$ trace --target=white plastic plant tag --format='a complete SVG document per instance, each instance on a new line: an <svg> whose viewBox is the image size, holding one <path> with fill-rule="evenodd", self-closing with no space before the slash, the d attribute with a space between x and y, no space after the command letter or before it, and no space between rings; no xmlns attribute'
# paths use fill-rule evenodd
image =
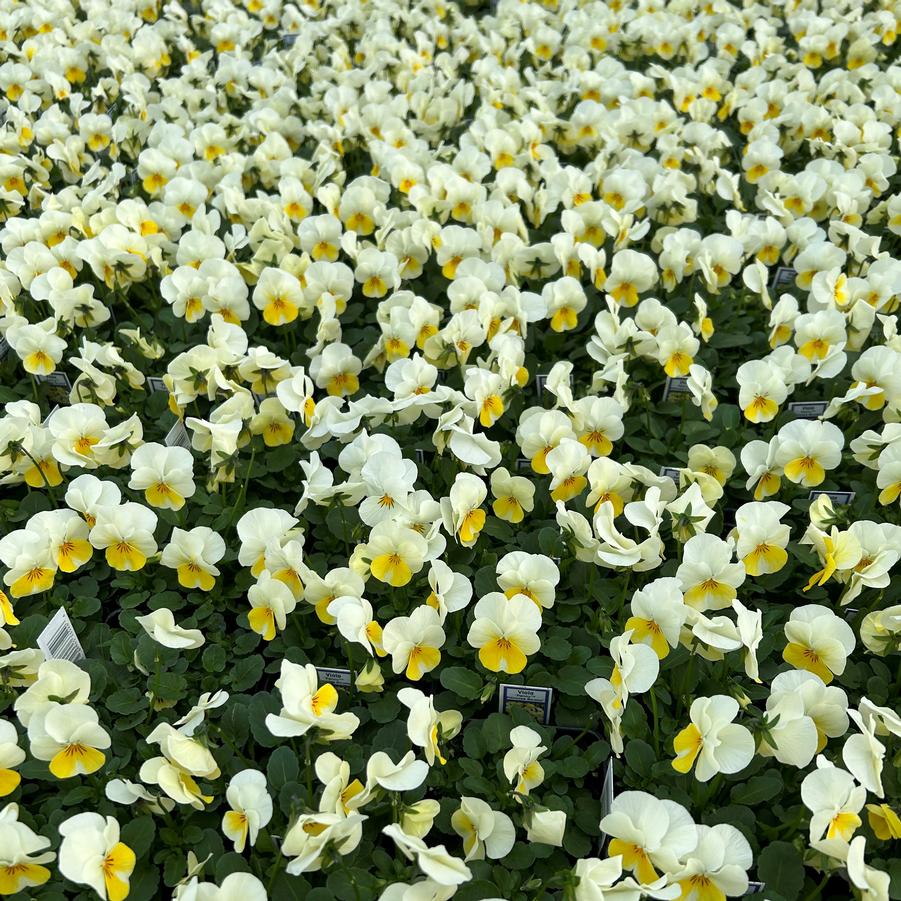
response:
<svg viewBox="0 0 901 901"><path fill-rule="evenodd" d="M613 758L611 757L608 761L603 784L601 798L601 820L611 812L614 795L613 772Z"/></svg>
<svg viewBox="0 0 901 901"><path fill-rule="evenodd" d="M75 662L85 658L85 654L76 634L73 626L64 608L59 608L37 639L38 646L47 659L63 659Z"/></svg>
<svg viewBox="0 0 901 901"><path fill-rule="evenodd" d="M179 419L169 431L164 440L165 446L178 446L190 450L191 448L191 438L183 422Z"/></svg>
<svg viewBox="0 0 901 901"><path fill-rule="evenodd" d="M345 668L323 667L316 667L317 676L320 684L328 683L335 687L349 687L351 684L351 674L350 670Z"/></svg>
<svg viewBox="0 0 901 901"><path fill-rule="evenodd" d="M553 691L550 687L523 686L508 684L501 684L499 690L499 712L508 713L511 705L517 705L523 708L534 717L543 725L549 725Z"/></svg>

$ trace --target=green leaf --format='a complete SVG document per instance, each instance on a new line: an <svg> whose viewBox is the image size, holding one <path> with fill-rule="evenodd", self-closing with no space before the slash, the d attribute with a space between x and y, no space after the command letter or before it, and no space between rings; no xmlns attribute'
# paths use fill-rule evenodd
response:
<svg viewBox="0 0 901 901"><path fill-rule="evenodd" d="M496 754L503 749L509 747L509 737L511 729L511 722L508 716L498 713L493 713L485 720L482 732L482 736L489 753Z"/></svg>
<svg viewBox="0 0 901 901"><path fill-rule="evenodd" d="M757 863L758 879L775 888L787 901L794 901L800 894L805 878L803 861L798 851L790 842L778 841L770 844L760 852Z"/></svg>
<svg viewBox="0 0 901 901"><path fill-rule="evenodd" d="M221 883L224 878L228 875L235 872L253 872L247 862L241 855L234 852L228 852L215 862L215 877L217 883Z"/></svg>
<svg viewBox="0 0 901 901"><path fill-rule="evenodd" d="M133 850L139 860L149 851L156 833L156 827L152 816L141 816L130 820L123 825L121 831L121 840Z"/></svg>
<svg viewBox="0 0 901 901"><path fill-rule="evenodd" d="M628 765L637 775L648 775L657 759L652 747L646 742L640 739L633 739L625 743L625 757Z"/></svg>
<svg viewBox="0 0 901 901"><path fill-rule="evenodd" d="M238 660L232 667L230 673L231 685L238 691L245 691L253 687L259 680L263 672L265 661L261 655L254 655Z"/></svg>
<svg viewBox="0 0 901 901"><path fill-rule="evenodd" d="M736 785L731 791L731 800L741 805L755 805L769 800L779 795L783 788L783 779L777 770L770 770L763 774L750 778L747 782Z"/></svg>
<svg viewBox="0 0 901 901"><path fill-rule="evenodd" d="M443 687L463 698L469 700L476 698L480 694L482 687L482 680L474 671L465 667L449 667L441 671L440 680Z"/></svg>
<svg viewBox="0 0 901 901"><path fill-rule="evenodd" d="M202 657L202 663L204 670L210 673L222 673L226 668L227 656L225 648L220 645L209 645L204 650Z"/></svg>
<svg viewBox="0 0 901 901"><path fill-rule="evenodd" d="M287 746L282 746L273 751L267 765L267 779L272 789L277 792L287 783L297 780L299 773L299 763L293 750Z"/></svg>

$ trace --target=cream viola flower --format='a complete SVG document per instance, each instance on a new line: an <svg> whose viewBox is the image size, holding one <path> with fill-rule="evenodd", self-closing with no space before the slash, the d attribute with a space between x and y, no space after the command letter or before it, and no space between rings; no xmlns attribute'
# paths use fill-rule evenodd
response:
<svg viewBox="0 0 901 901"><path fill-rule="evenodd" d="M541 742L541 736L528 726L518 726L511 729L509 738L512 746L503 759L503 769L506 779L514 785L513 790L516 795L527 796L531 790L541 785L544 780L544 770L537 759L548 749Z"/></svg>
<svg viewBox="0 0 901 901"><path fill-rule="evenodd" d="M862 546L854 533L850 531L841 532L835 525L828 534L811 523L800 543L804 545L811 545L816 550L823 567L813 574L803 590L807 591L816 585L822 586L834 575L838 574L837 578L841 579L842 573L853 571L860 561L863 554Z"/></svg>
<svg viewBox="0 0 901 901"><path fill-rule="evenodd" d="M69 704L85 704L88 700L91 688L90 676L76 664L64 659L42 660L37 670L37 678L16 698L14 709L21 724L27 728L32 716L46 705L53 697L66 698Z"/></svg>
<svg viewBox="0 0 901 901"><path fill-rule="evenodd" d="M542 554L530 554L519 551L513 551L503 556L498 562L496 568L498 585L508 599L518 594L526 595L541 609L550 609L554 604L556 587L560 579L559 569L552 559Z"/></svg>
<svg viewBox="0 0 901 901"><path fill-rule="evenodd" d="M615 796L609 813L601 820L600 830L611 839L608 849L610 857L620 856L624 868L629 869L642 884L656 883L661 874L671 874L679 869L681 861L694 851L697 845L697 828L688 811L681 805L670 800L661 800L643 791L625 791Z"/></svg>
<svg viewBox="0 0 901 901"><path fill-rule="evenodd" d="M847 732L849 723L848 712L848 700L844 690L835 686L828 686L817 676L805 670L789 670L778 674L772 681L770 688L770 697L774 699L774 703L783 695L794 695L801 699L804 714L812 719L817 731L817 753L821 752L826 746L829 738L841 737Z"/></svg>
<svg viewBox="0 0 901 901"><path fill-rule="evenodd" d="M385 625L382 638L385 651L392 656L392 668L395 673L405 672L407 678L416 682L426 673L436 668L440 662L441 656L440 649L445 640L445 634L438 611L426 604L415 609L409 617L396 617Z"/></svg>
<svg viewBox="0 0 901 901"><path fill-rule="evenodd" d="M353 395L359 391L359 381L358 376L362 368L362 363L353 353L349 346L340 342L336 342L326 346L321 353L313 358L310 365L310 375L318 388L323 389L332 397L344 397Z"/></svg>
<svg viewBox="0 0 901 901"><path fill-rule="evenodd" d="M250 429L252 434L262 436L266 448L276 447L289 443L293 437L295 428L294 421L290 418L277 397L267 397L261 401L259 410L251 420Z"/></svg>
<svg viewBox="0 0 901 901"><path fill-rule="evenodd" d="M321 730L323 738L328 741L343 739L353 734L359 724L359 719L352 713L338 714L334 712L338 702L338 695L333 686L328 683L319 686L315 667L310 664L302 666L283 659L279 678L275 686L280 690L283 705L279 714L267 714L266 725L272 734L281 737L296 737L304 735L313 727Z"/></svg>
<svg viewBox="0 0 901 901"><path fill-rule="evenodd" d="M534 508L535 485L526 477L511 475L505 467L499 467L492 470L490 481L491 492L495 499L492 505L493 512L500 519L515 525L523 521L526 513L531 512Z"/></svg>
<svg viewBox="0 0 901 901"><path fill-rule="evenodd" d="M689 853L681 869L671 875L671 879L677 882L682 890L681 898L687 901L710 901L728 896L735 897L746 893L748 886L747 871L753 863L752 851L747 840L739 830L730 824L718 824L712 827L704 825L697 826L697 845L693 852Z"/></svg>
<svg viewBox="0 0 901 901"><path fill-rule="evenodd" d="M189 589L199 588L203 591L211 591L220 572L216 565L225 554L226 548L224 540L218 533L207 527L199 526L188 531L175 527L168 543L163 549L160 559L161 565L176 570L179 584L183 587Z"/></svg>
<svg viewBox="0 0 901 901"><path fill-rule="evenodd" d="M672 763L674 769L682 773L688 773L696 763L695 776L700 782L706 782L719 772L730 774L740 772L749 764L754 755L754 741L751 732L745 727L732 722L739 711L739 703L729 696L717 695L694 699L690 709L690 724L677 734L673 742L676 756Z"/></svg>
<svg viewBox="0 0 901 901"><path fill-rule="evenodd" d="M31 753L36 759L49 762L50 772L59 780L77 775L95 773L107 760L103 750L111 747L110 735L100 726L97 714L93 709L85 704L63 704L50 701L31 715L28 726L28 734Z"/></svg>
<svg viewBox="0 0 901 901"><path fill-rule="evenodd" d="M705 532L693 536L685 543L681 562L675 574L683 593L684 603L698 611L719 610L727 608L737 596L737 589L745 581L745 568L743 564L733 562L734 546L730 543Z"/></svg>
<svg viewBox="0 0 901 901"><path fill-rule="evenodd" d="M749 576L756 576L780 571L789 558L785 549L790 537L790 527L781 522L781 517L788 513L790 508L786 505L775 501L745 503L735 513L737 538L736 553Z"/></svg>
<svg viewBox="0 0 901 901"><path fill-rule="evenodd" d="M565 811L557 810L540 809L533 807L524 817L526 829L526 837L529 842L544 844L560 847L563 843L567 818Z"/></svg>
<svg viewBox="0 0 901 901"><path fill-rule="evenodd" d="M396 765L389 755L380 751L373 754L367 763L367 791L371 791L376 787L392 792L412 791L420 786L428 776L429 766L427 762L415 759L414 751L407 752Z"/></svg>
<svg viewBox="0 0 901 901"><path fill-rule="evenodd" d="M297 603L291 589L285 582L273 577L268 570L262 570L255 584L248 589L248 599L252 605L248 615L248 622L252 630L263 637L267 641L274 639L277 633L285 630L287 623L287 615L293 612Z"/></svg>
<svg viewBox="0 0 901 901"><path fill-rule="evenodd" d="M770 366L763 360L754 360L740 365L736 375L739 386L739 404L746 418L753 423L763 423L772 421L789 394L789 388L782 373Z"/></svg>
<svg viewBox="0 0 901 901"><path fill-rule="evenodd" d="M431 591L425 602L438 611L442 625L448 614L464 609L469 605L473 592L472 585L468 578L461 574L455 572L445 563L439 559L431 560L428 576L428 581Z"/></svg>
<svg viewBox="0 0 901 901"><path fill-rule="evenodd" d="M21 781L21 775L13 769L25 760L26 754L18 745L18 735L14 724L7 720L0 720L0 797L5 797L14 791Z"/></svg>
<svg viewBox="0 0 901 901"><path fill-rule="evenodd" d="M136 617L136 620L152 639L165 647L181 649L195 649L201 647L206 641L200 629L186 629L175 623L174 614L169 608L162 607L144 616Z"/></svg>
<svg viewBox="0 0 901 901"><path fill-rule="evenodd" d="M432 766L436 757L443 766L447 760L442 756L440 748L442 741L452 738L459 733L462 722L462 716L459 711L451 710L440 712L435 710L433 697L426 695L418 689L406 686L397 693L398 700L409 709L407 724L407 731L409 739L415 746L423 748L427 762Z"/></svg>
<svg viewBox="0 0 901 901"><path fill-rule="evenodd" d="M839 838L848 842L863 822L859 815L866 801L866 789L856 784L853 776L843 769L833 766L822 757L817 760L818 768L806 775L801 785L801 800L811 813L810 826L810 843L818 841L824 837L828 839Z"/></svg>
<svg viewBox="0 0 901 901"><path fill-rule="evenodd" d="M459 542L465 547L474 546L485 523L486 515L481 506L487 495L487 489L484 482L473 474L460 472L456 476L454 482L450 489L449 496L441 499L441 512L445 527L449 533L456 535Z"/></svg>
<svg viewBox="0 0 901 901"><path fill-rule="evenodd" d="M340 855L350 854L358 845L362 837L362 825L367 817L355 812L346 816L339 814L323 813L303 814L295 820L281 844L281 851L284 856L291 858L285 870L292 876L320 870L324 862L324 854L327 848L333 853Z"/></svg>
<svg viewBox="0 0 901 901"><path fill-rule="evenodd" d="M841 463L841 451L844 445L844 435L836 425L828 422L795 420L782 427L777 436L777 447L775 461L783 470L788 479L805 487L816 487L824 481L827 471L835 468Z"/></svg>
<svg viewBox="0 0 901 901"><path fill-rule="evenodd" d="M331 600L328 606L328 614L337 625L338 630L347 641L361 644L370 655L386 656L387 652L383 642L383 629L375 619L371 603L364 598L347 595L343 595Z"/></svg>
<svg viewBox="0 0 901 901"><path fill-rule="evenodd" d="M820 677L828 685L835 676L844 673L847 659L856 645L854 632L846 622L827 608L813 604L797 607L793 610L784 630L788 643L783 652L783 659L795 668L806 670Z"/></svg>
<svg viewBox="0 0 901 901"><path fill-rule="evenodd" d="M565 437L558 445L548 452L545 458L546 465L552 477L550 488L551 498L555 501L567 502L578 496L587 485L586 473L592 460L588 451L582 443Z"/></svg>
<svg viewBox="0 0 901 901"><path fill-rule="evenodd" d="M880 798L884 798L884 790L882 780L886 747L876 736L877 723L865 720L856 710L849 710L848 713L861 733L848 736L842 749L842 759L847 769L867 790Z"/></svg>
<svg viewBox="0 0 901 901"><path fill-rule="evenodd" d="M447 852L443 845L430 848L422 840L404 833L398 824L392 824L383 828L382 832L393 840L398 850L409 860L415 859L417 864L426 876L443 886L457 886L471 879L472 875L465 863Z"/></svg>
<svg viewBox="0 0 901 901"><path fill-rule="evenodd" d="M146 501L150 506L165 509L180 510L184 505L185 499L193 496L195 489L193 478L193 457L189 450L178 446L168 447L158 444L150 443L141 445L132 453L130 464L133 472L128 487L138 490L143 490Z"/></svg>
<svg viewBox="0 0 901 901"><path fill-rule="evenodd" d="M18 819L19 808L17 804L11 803L0 811L0 895L14 895L25 889L43 885L49 880L51 874L49 869L43 865L55 859L56 853L46 850L51 844L49 839L37 834L29 827Z"/></svg>
<svg viewBox="0 0 901 901"><path fill-rule="evenodd" d="M528 656L537 652L541 646L537 633L541 625L541 613L533 601L524 595L516 595L508 599L498 591L486 595L478 601L474 610L475 618L467 637L468 643L479 651L479 659L483 666L493 672L519 673L525 668Z"/></svg>
<svg viewBox="0 0 901 901"><path fill-rule="evenodd" d="M668 886L666 876L652 883L641 885L629 876L622 880L623 865L621 856L606 858L585 858L578 860L573 870L578 882L574 890L574 901L606 901L611 898L620 901L637 901L644 896L656 899L672 899L678 897L679 886Z"/></svg>
<svg viewBox="0 0 901 901"><path fill-rule="evenodd" d="M633 250L620 250L613 255L610 272L606 280L605 289L617 302L629 308L637 304L639 295L649 290L657 283L658 277L657 267L651 257Z"/></svg>
<svg viewBox="0 0 901 901"><path fill-rule="evenodd" d="M440 812L440 803L431 799L425 799L408 806L404 806L401 813L400 826L405 833L423 840L432 827L435 818Z"/></svg>
<svg viewBox="0 0 901 901"><path fill-rule="evenodd" d="M53 411L46 423L54 439L53 454L59 463L93 470L98 465L94 455L93 447L104 437L109 427L102 409L98 405L87 403L79 403L68 406L62 406Z"/></svg>
<svg viewBox="0 0 901 901"><path fill-rule="evenodd" d="M413 575L421 570L428 554L428 544L425 538L416 531L387 519L373 527L365 548L365 555L369 560L369 568L372 575L380 581L395 587L401 587L409 583Z"/></svg>
<svg viewBox="0 0 901 901"><path fill-rule="evenodd" d="M774 437L770 442L758 441L751 441L744 445L740 454L742 465L749 477L746 483L746 490L753 491L754 501L761 501L776 494L781 485L782 468L776 462L777 439Z"/></svg>
<svg viewBox="0 0 901 901"><path fill-rule="evenodd" d="M683 601L680 584L677 578L659 578L649 583L642 589L636 590L631 599L630 608L631 615L625 623L624 629L632 631L631 641L635 644L645 644L652 648L657 657L662 660L669 654L669 650L678 646L681 630L687 616L687 610Z"/></svg>
<svg viewBox="0 0 901 901"><path fill-rule="evenodd" d="M612 451L613 443L621 438L624 433L623 418L625 411L622 405L612 397L585 397L574 401L570 408L573 419L573 427L579 440L589 451L593 457L605 457Z"/></svg>
<svg viewBox="0 0 901 901"><path fill-rule="evenodd" d="M516 431L516 441L525 456L531 460L532 469L537 473L547 475L550 471L547 464L547 454L552 450L565 438L575 438L571 421L562 411L554 410L546 411L540 408L531 408L524 411Z"/></svg>
<svg viewBox="0 0 901 901"><path fill-rule="evenodd" d="M77 814L63 821L58 827L62 840L59 851L59 865L61 873L69 880L93 888L104 901L124 901L130 891L129 880L136 863L135 853L129 846L119 840L120 830L117 820L110 816L104 818L100 814L89 812Z"/></svg>
<svg viewBox="0 0 901 901"><path fill-rule="evenodd" d="M305 304L303 290L296 276L282 269L266 267L262 272L252 295L253 304L262 314L263 318L269 325L280 326L293 322L297 317L300 310Z"/></svg>
<svg viewBox="0 0 901 901"><path fill-rule="evenodd" d="M261 771L253 769L246 769L238 772L232 777L226 790L226 799L230 809L224 815L222 821L222 830L226 837L233 842L234 851L241 854L247 845L254 847L260 829L264 828L272 818L273 808L272 801L267 791L266 777Z"/></svg>
<svg viewBox="0 0 901 901"><path fill-rule="evenodd" d="M542 291L542 298L545 303L551 328L555 332L564 332L574 329L578 324L578 315L587 306L587 299L584 290L578 280L569 276L564 276L556 281L546 283Z"/></svg>
<svg viewBox="0 0 901 901"><path fill-rule="evenodd" d="M486 802L480 799L462 796L460 808L451 815L451 825L455 832L462 838L465 856L463 861L490 859L503 859L512 850L516 836L513 822L507 815L492 809Z"/></svg>
<svg viewBox="0 0 901 901"><path fill-rule="evenodd" d="M705 473L716 479L719 484L724 486L734 470L736 463L735 455L727 448L722 446L712 448L702 444L696 444L689 449L687 467L696 473Z"/></svg>
<svg viewBox="0 0 901 901"><path fill-rule="evenodd" d="M57 321L52 317L37 323L14 324L6 330L5 337L9 345L21 359L24 370L32 375L47 375L53 372L62 360L67 347L65 339L57 336Z"/></svg>
<svg viewBox="0 0 901 901"><path fill-rule="evenodd" d="M107 562L112 568L121 571L136 571L142 569L148 558L157 552L157 545L153 535L157 522L157 516L152 511L140 504L128 502L120 506L109 508L100 508L97 521L90 533L90 542L96 549L104 549Z"/></svg>

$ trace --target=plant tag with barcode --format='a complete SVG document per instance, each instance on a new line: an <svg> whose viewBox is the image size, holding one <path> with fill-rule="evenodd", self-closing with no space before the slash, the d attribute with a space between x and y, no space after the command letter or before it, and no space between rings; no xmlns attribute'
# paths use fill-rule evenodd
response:
<svg viewBox="0 0 901 901"><path fill-rule="evenodd" d="M9 351L10 347L9 343L4 337L0 337L0 360L4 359Z"/></svg>
<svg viewBox="0 0 901 901"><path fill-rule="evenodd" d="M37 638L37 644L47 659L63 659L75 662L85 658L85 654L76 634L73 626L64 608L60 607Z"/></svg>
<svg viewBox="0 0 901 901"><path fill-rule="evenodd" d="M168 389L163 378L154 376L148 376L146 379L146 388L149 393L168 393Z"/></svg>
<svg viewBox="0 0 901 901"><path fill-rule="evenodd" d="M190 450L191 448L191 438L183 422L179 419L169 431L164 440L165 446L178 446Z"/></svg>

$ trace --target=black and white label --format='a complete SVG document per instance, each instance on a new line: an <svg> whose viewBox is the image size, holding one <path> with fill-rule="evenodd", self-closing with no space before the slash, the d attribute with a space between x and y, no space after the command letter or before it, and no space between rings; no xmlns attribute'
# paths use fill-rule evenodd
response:
<svg viewBox="0 0 901 901"><path fill-rule="evenodd" d="M546 388L546 383L548 378L548 374L542 373L538 373L536 376L536 393L540 399Z"/></svg>
<svg viewBox="0 0 901 901"><path fill-rule="evenodd" d="M334 687L350 687L352 683L351 680L351 670L344 668L322 667L315 667L320 685L326 683L330 684Z"/></svg>
<svg viewBox="0 0 901 901"><path fill-rule="evenodd" d="M168 389L163 378L154 376L146 376L146 390L151 393L168 393Z"/></svg>
<svg viewBox="0 0 901 901"><path fill-rule="evenodd" d="M283 47L292 47L296 42L298 35L297 33L284 33L281 37L281 42Z"/></svg>
<svg viewBox="0 0 901 901"><path fill-rule="evenodd" d="M814 489L809 492L808 499L813 500L820 496L827 496L834 505L840 505L845 506L849 505L853 502L855 495L855 491L833 491Z"/></svg>
<svg viewBox="0 0 901 901"><path fill-rule="evenodd" d="M45 375L36 375L37 382L45 383L54 387L63 388L70 391L72 387L71 381L66 373L60 371L56 371Z"/></svg>
<svg viewBox="0 0 901 901"><path fill-rule="evenodd" d="M691 392L688 386L688 377L668 377L664 386L663 399L665 401L671 398L691 396Z"/></svg>
<svg viewBox="0 0 901 901"><path fill-rule="evenodd" d="M64 608L60 607L37 638L37 644L47 659L63 659L75 662L85 658L84 652L69 618Z"/></svg>
<svg viewBox="0 0 901 901"><path fill-rule="evenodd" d="M771 290L775 290L785 285L793 283L797 274L796 269L792 267L780 266L776 270L771 283Z"/></svg>
<svg viewBox="0 0 901 901"><path fill-rule="evenodd" d="M678 484L680 480L681 469L678 467L661 466L659 473L661 477L669 478Z"/></svg>
<svg viewBox="0 0 901 901"><path fill-rule="evenodd" d="M0 362L4 359L10 350L10 346L8 342L4 337L0 337Z"/></svg>
<svg viewBox="0 0 901 901"><path fill-rule="evenodd" d="M809 401L805 402L792 402L788 404L788 412L793 415L795 419L803 419L812 420L819 419L825 412L829 405L829 401Z"/></svg>
<svg viewBox="0 0 901 901"><path fill-rule="evenodd" d="M744 894L745 896L763 892L766 886L765 882L749 881L747 889Z"/></svg>
<svg viewBox="0 0 901 901"><path fill-rule="evenodd" d="M531 462L528 458L520 457L516 459L515 467L517 471L529 471L531 467Z"/></svg>
<svg viewBox="0 0 901 901"><path fill-rule="evenodd" d="M499 688L499 713L509 713L510 705L514 704L523 707L543 725L549 725L553 691L550 687L521 686L509 684L501 684Z"/></svg>
<svg viewBox="0 0 901 901"><path fill-rule="evenodd" d="M165 446L178 446L190 450L191 448L191 438L183 422L179 419L169 431L164 440Z"/></svg>

